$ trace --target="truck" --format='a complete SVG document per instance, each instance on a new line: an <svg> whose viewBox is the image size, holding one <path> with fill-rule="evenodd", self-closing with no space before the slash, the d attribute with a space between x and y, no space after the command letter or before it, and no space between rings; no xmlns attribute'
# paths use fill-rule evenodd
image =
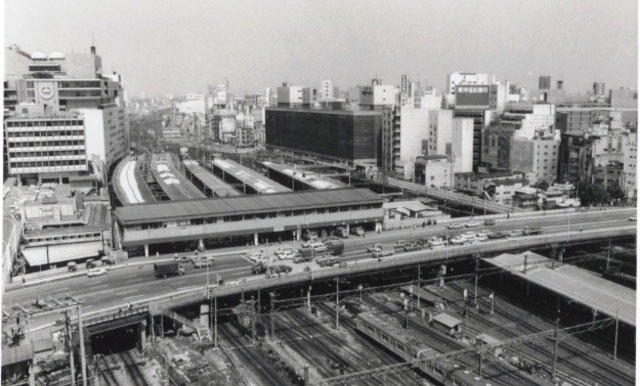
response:
<svg viewBox="0 0 640 386"><path fill-rule="evenodd" d="M378 244L371 250L373 258L379 258L393 255L395 251L394 245L390 244Z"/></svg>
<svg viewBox="0 0 640 386"><path fill-rule="evenodd" d="M344 243L340 241L336 241L338 242L334 242L327 244L326 243L328 253L335 256L341 256L344 251Z"/></svg>
<svg viewBox="0 0 640 386"><path fill-rule="evenodd" d="M347 238L349 237L349 233L345 227L338 227L335 232L336 236L343 238Z"/></svg>
<svg viewBox="0 0 640 386"><path fill-rule="evenodd" d="M293 262L295 263L299 263L312 261L316 254L314 250L311 248L302 248L298 250L298 252L299 256L294 257Z"/></svg>
<svg viewBox="0 0 640 386"><path fill-rule="evenodd" d="M154 263L154 272L156 278L165 278L171 276L180 276L184 274L184 268L181 263L173 261L168 262L158 263Z"/></svg>

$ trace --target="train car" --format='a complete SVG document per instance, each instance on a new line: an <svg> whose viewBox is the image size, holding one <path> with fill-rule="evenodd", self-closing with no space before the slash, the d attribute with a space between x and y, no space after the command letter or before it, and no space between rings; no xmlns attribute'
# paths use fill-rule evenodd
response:
<svg viewBox="0 0 640 386"><path fill-rule="evenodd" d="M417 338L411 330L403 329L395 319L384 315L377 315L371 312L365 312L358 314L355 324L358 331L386 347L386 348L405 360L411 360L421 358L425 358L436 354L436 352Z"/></svg>
<svg viewBox="0 0 640 386"><path fill-rule="evenodd" d="M427 359L435 358L438 353L423 342L424 337L418 336L411 330L404 329L396 319L392 317L369 311L360 313L356 317L355 322L356 328L359 332L373 340L406 361L418 359L424 359L428 360L421 369L446 385L459 386L487 386L487 380L464 366L454 359L447 358L434 360Z"/></svg>

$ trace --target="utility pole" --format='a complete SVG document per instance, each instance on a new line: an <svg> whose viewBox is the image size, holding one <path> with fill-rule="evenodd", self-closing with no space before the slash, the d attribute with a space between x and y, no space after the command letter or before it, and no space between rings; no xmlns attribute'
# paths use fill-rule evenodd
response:
<svg viewBox="0 0 640 386"><path fill-rule="evenodd" d="M620 310L616 309L616 319L615 328L614 347L613 358L615 362L617 359L618 338L619 328L619 311Z"/></svg>
<svg viewBox="0 0 640 386"><path fill-rule="evenodd" d="M272 339L276 338L275 337L275 319L274 321L275 315L275 293L271 292L270 295L270 334Z"/></svg>
<svg viewBox="0 0 640 386"><path fill-rule="evenodd" d="M479 376L482 376L483 362L483 353L480 352L479 354L478 371Z"/></svg>
<svg viewBox="0 0 640 386"><path fill-rule="evenodd" d="M422 266L418 265L418 282L416 294L417 304L417 309L420 310L421 308L421 300L420 296L421 288L421 267Z"/></svg>
<svg viewBox="0 0 640 386"><path fill-rule="evenodd" d="M73 344L71 336L70 323L70 319L68 310L64 310L65 316L66 338L66 345L69 352L70 368L71 383L70 384L71 386L75 386L75 376L74 355Z"/></svg>
<svg viewBox="0 0 640 386"><path fill-rule="evenodd" d="M478 279L479 261L480 257L479 253L474 255L475 263L475 275L474 296L474 304L477 309L478 307L478 303L477 299L478 293Z"/></svg>
<svg viewBox="0 0 640 386"><path fill-rule="evenodd" d="M559 317L557 317L555 322L554 337L553 357L552 374L552 378L555 379L557 374L557 356L559 341Z"/></svg>
<svg viewBox="0 0 640 386"><path fill-rule="evenodd" d="M251 320L252 326L251 325L252 340L252 344L255 344L256 332L256 314L255 310L256 306L256 302L254 301L254 297L252 294L251 299L252 310L251 314L252 314Z"/></svg>
<svg viewBox="0 0 640 386"><path fill-rule="evenodd" d="M339 277L336 277L336 331L339 331Z"/></svg>
<svg viewBox="0 0 640 386"><path fill-rule="evenodd" d="M491 303L491 305L490 314L494 315L494 303L495 301L494 296L495 298L493 291L489 296Z"/></svg>
<svg viewBox="0 0 640 386"><path fill-rule="evenodd" d="M78 318L78 326L79 336L80 354L81 368L82 380L83 386L87 386L86 363L85 352L84 339L83 326L81 310L81 306L77 306Z"/></svg>
<svg viewBox="0 0 640 386"><path fill-rule="evenodd" d="M608 271L610 266L610 259L611 243L611 239L609 239L608 244L607 254L606 263L606 271Z"/></svg>
<svg viewBox="0 0 640 386"><path fill-rule="evenodd" d="M217 318L217 296L214 296L214 347L217 348L218 346L218 337Z"/></svg>

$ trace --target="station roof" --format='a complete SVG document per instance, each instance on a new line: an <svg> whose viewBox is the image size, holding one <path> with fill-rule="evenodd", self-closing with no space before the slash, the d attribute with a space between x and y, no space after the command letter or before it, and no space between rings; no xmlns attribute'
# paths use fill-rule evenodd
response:
<svg viewBox="0 0 640 386"><path fill-rule="evenodd" d="M433 320L447 327L448 328L453 328L462 323L461 321L456 318L445 313L441 313L436 316L435 316Z"/></svg>
<svg viewBox="0 0 640 386"><path fill-rule="evenodd" d="M205 185L214 192L215 196L219 197L236 196L241 194L221 179L211 173L201 166L200 166L198 162L194 160L184 160L183 163L188 170Z"/></svg>
<svg viewBox="0 0 640 386"><path fill-rule="evenodd" d="M529 251L516 255L507 253L491 258L483 258L486 262L502 268L526 280L572 299L601 313L615 318L617 313L622 322L635 326L636 303L635 305L636 291L626 287L602 278L584 269L568 264L561 265L551 269L549 259L541 255ZM527 255L527 270L524 274L524 254Z"/></svg>
<svg viewBox="0 0 640 386"><path fill-rule="evenodd" d="M139 161L134 157L127 156L118 164L113 174L112 183L115 192L118 198L123 205L127 205L142 202L149 202L156 201L150 189L139 172Z"/></svg>
<svg viewBox="0 0 640 386"><path fill-rule="evenodd" d="M311 190L307 191L257 195L178 201L166 201L133 205L116 209L116 216L122 224L134 224L208 217L213 216L236 215L271 212L279 210L310 209L320 207L331 207L352 204L381 204L383 200L379 195L365 188L344 188L340 189L321 191Z"/></svg>
<svg viewBox="0 0 640 386"><path fill-rule="evenodd" d="M291 190L269 179L257 172L253 170L228 159L223 160L221 159L212 160L212 164L216 167L231 175L238 180L250 186L261 194L268 194L291 191Z"/></svg>
<svg viewBox="0 0 640 386"><path fill-rule="evenodd" d="M162 154L153 154L150 166L154 177L163 190L171 200L198 199L206 196L189 181L184 176L175 166L170 154L164 153Z"/></svg>
<svg viewBox="0 0 640 386"><path fill-rule="evenodd" d="M289 165L276 163L268 161L264 161L263 165L282 174L286 175L316 189L334 189L346 186L343 183L323 176L313 171L293 167Z"/></svg>

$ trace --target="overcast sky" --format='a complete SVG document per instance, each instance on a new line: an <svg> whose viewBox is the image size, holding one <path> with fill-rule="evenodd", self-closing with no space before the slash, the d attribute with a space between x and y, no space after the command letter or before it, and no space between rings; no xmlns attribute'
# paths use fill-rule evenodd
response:
<svg viewBox="0 0 640 386"><path fill-rule="evenodd" d="M586 92L594 81L605 81L607 87L637 87L637 0L468 0L387 0L255 1L73 0L5 0L5 45L16 43L27 51L89 51L93 34L105 70L121 72L129 94L160 95L169 91L177 95L205 91L207 83L222 83L228 76L233 92L263 91L266 86L275 87L285 80L298 85L317 85L321 79L331 79L340 87L367 83L376 75L386 83L399 84L401 74L406 73L413 79L443 89L448 71L489 72L501 80L514 80L525 86L535 86L539 75L551 75L553 83L561 78L569 91Z"/></svg>

